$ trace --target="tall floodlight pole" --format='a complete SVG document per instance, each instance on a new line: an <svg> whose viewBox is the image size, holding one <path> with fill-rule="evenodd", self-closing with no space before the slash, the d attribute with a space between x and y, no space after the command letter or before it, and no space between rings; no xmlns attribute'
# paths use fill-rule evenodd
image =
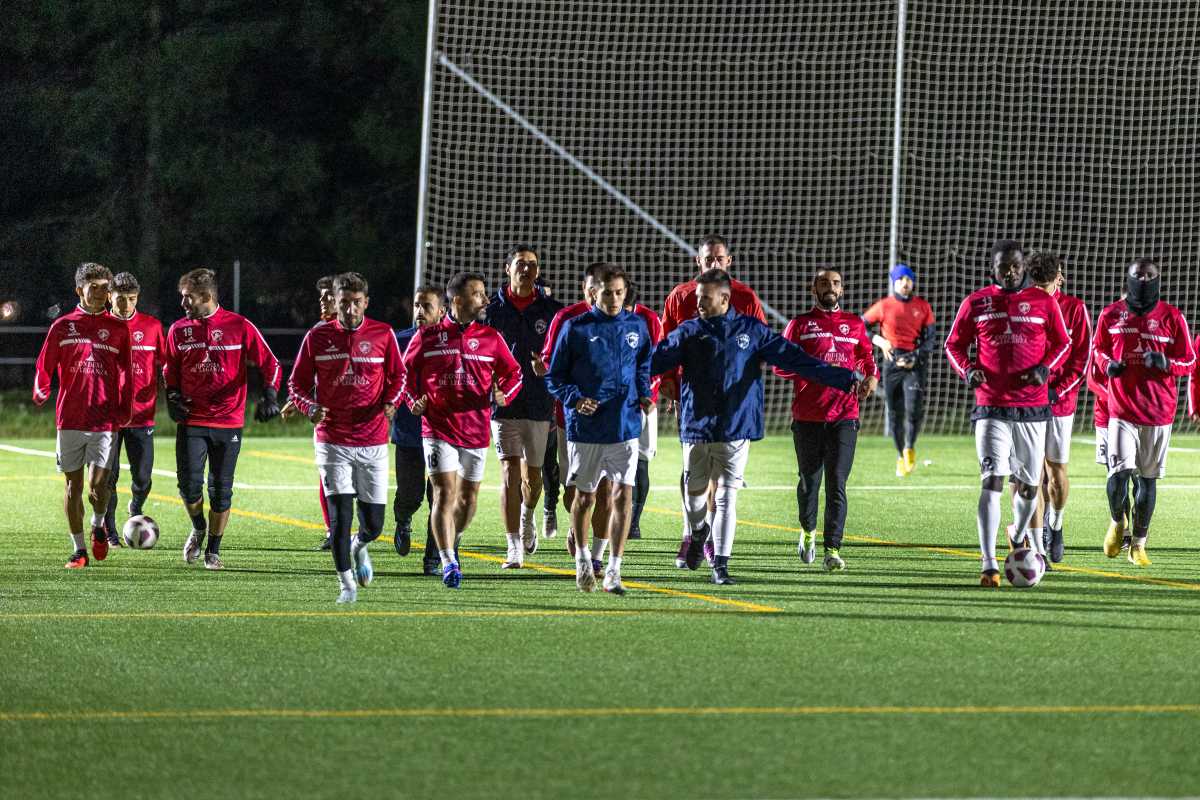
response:
<svg viewBox="0 0 1200 800"><path fill-rule="evenodd" d="M897 263L899 246L901 171L903 78L907 0L898 0L897 35L895 67L893 144L892 165L891 208L889 240L889 257L888 270Z"/></svg>
<svg viewBox="0 0 1200 800"><path fill-rule="evenodd" d="M437 0L429 0L428 13L425 75L421 134L422 140L419 179L416 238L416 248L414 266L414 289L422 284L425 267L430 153L431 149L431 119L433 88L433 70L435 59L435 40L438 6Z"/></svg>

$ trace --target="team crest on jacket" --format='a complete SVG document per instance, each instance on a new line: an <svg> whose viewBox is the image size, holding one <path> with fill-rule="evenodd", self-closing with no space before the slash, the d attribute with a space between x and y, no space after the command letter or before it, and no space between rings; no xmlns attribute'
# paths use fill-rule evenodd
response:
<svg viewBox="0 0 1200 800"><path fill-rule="evenodd" d="M106 329L100 329L97 334L99 339L103 342L109 338L109 331Z"/></svg>
<svg viewBox="0 0 1200 800"><path fill-rule="evenodd" d="M1148 320L1148 329L1151 331L1156 331L1159 326L1159 321L1155 319Z"/></svg>
<svg viewBox="0 0 1200 800"><path fill-rule="evenodd" d="M535 331L538 335L542 335L546 332L547 328L546 322L542 319L537 319L534 326Z"/></svg>
<svg viewBox="0 0 1200 800"><path fill-rule="evenodd" d="M219 329L213 329L210 334L212 340L219 343L223 337L223 331Z"/></svg>
<svg viewBox="0 0 1200 800"><path fill-rule="evenodd" d="M738 347L743 350L748 349L751 340L747 334L740 334L735 337L735 341Z"/></svg>
<svg viewBox="0 0 1200 800"><path fill-rule="evenodd" d="M371 347L370 342L359 342L358 347L360 354L366 355L370 351Z"/></svg>
<svg viewBox="0 0 1200 800"><path fill-rule="evenodd" d="M1019 304L1018 308L1021 314L1027 314L1032 306L1027 302L1023 302Z"/></svg>
<svg viewBox="0 0 1200 800"><path fill-rule="evenodd" d="M640 335L636 332L632 331L625 334L625 340L632 349L636 349L640 341Z"/></svg>
<svg viewBox="0 0 1200 800"><path fill-rule="evenodd" d="M850 331L850 326L847 324L841 324L839 327L839 331L844 335L848 335Z"/></svg>
<svg viewBox="0 0 1200 800"><path fill-rule="evenodd" d="M479 339L469 339L467 343L469 349L473 351L477 350L479 346Z"/></svg>
<svg viewBox="0 0 1200 800"><path fill-rule="evenodd" d="M135 331L133 335L133 342L139 342L143 341L144 337L144 332L140 331Z"/></svg>

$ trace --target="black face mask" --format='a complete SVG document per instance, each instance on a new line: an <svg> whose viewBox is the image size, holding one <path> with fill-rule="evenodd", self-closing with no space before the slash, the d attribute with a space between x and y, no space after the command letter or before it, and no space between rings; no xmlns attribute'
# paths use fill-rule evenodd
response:
<svg viewBox="0 0 1200 800"><path fill-rule="evenodd" d="M1129 309L1139 315L1147 313L1153 309L1160 299L1160 276L1150 280L1141 280L1130 275L1127 279L1127 291L1126 302Z"/></svg>

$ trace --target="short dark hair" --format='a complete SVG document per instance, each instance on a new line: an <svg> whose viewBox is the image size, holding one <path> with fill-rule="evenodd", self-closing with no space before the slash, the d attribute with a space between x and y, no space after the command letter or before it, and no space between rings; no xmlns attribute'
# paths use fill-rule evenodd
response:
<svg viewBox="0 0 1200 800"><path fill-rule="evenodd" d="M697 284L704 285L715 285L719 288L727 291L731 291L731 285L729 273L722 269L714 268L705 271L698 276L696 280Z"/></svg>
<svg viewBox="0 0 1200 800"><path fill-rule="evenodd" d="M619 278L623 280L628 284L628 279L626 273L621 267L611 264L607 264L605 268L601 270L596 274L595 279L597 283L606 283L612 280Z"/></svg>
<svg viewBox="0 0 1200 800"><path fill-rule="evenodd" d="M1036 252L1028 258L1027 271L1032 281L1037 284L1042 285L1053 282L1062 270L1065 264L1065 258L1061 255L1043 252Z"/></svg>
<svg viewBox="0 0 1200 800"><path fill-rule="evenodd" d="M333 292L344 291L356 293L360 292L365 295L369 295L369 285L365 278L357 272L349 271L337 275L333 280Z"/></svg>
<svg viewBox="0 0 1200 800"><path fill-rule="evenodd" d="M424 284L417 287L414 292L414 297L418 295L428 294L436 296L441 304L443 300L442 295L442 291L432 284Z"/></svg>
<svg viewBox="0 0 1200 800"><path fill-rule="evenodd" d="M332 291L335 277L334 275L327 275L318 279L316 283L316 289L320 292L326 290Z"/></svg>
<svg viewBox="0 0 1200 800"><path fill-rule="evenodd" d="M180 291L197 292L204 292L215 298L217 294L217 284L215 271L207 268L198 268L185 273L179 280L178 287Z"/></svg>
<svg viewBox="0 0 1200 800"><path fill-rule="evenodd" d="M480 281L486 285L486 280L482 274L472 272L461 271L456 273L448 280L445 290L445 298L447 302L464 291L468 283L472 281Z"/></svg>
<svg viewBox="0 0 1200 800"><path fill-rule="evenodd" d="M616 268L613 264L603 261L597 261L590 264L584 269L584 279L591 278L594 280L599 280L599 274L603 271Z"/></svg>
<svg viewBox="0 0 1200 800"><path fill-rule="evenodd" d="M724 246L728 251L729 247L727 240L723 236L716 234L706 234L700 241L697 247L697 251L706 247L712 248L717 245Z"/></svg>
<svg viewBox="0 0 1200 800"><path fill-rule="evenodd" d="M1007 264L1016 261L1024 264L1026 259L1022 246L1015 240L1007 239L998 241L992 246L990 254L990 262L992 266Z"/></svg>
<svg viewBox="0 0 1200 800"><path fill-rule="evenodd" d="M505 260L505 265L510 264L515 256L522 252L532 252L540 263L541 259L540 254L536 248L527 244L515 244L507 252Z"/></svg>
<svg viewBox="0 0 1200 800"><path fill-rule="evenodd" d="M626 281L627 294L626 292L625 304L630 307L632 307L636 305L639 299L638 288L636 283L627 278Z"/></svg>
<svg viewBox="0 0 1200 800"><path fill-rule="evenodd" d="M75 282L77 288L82 288L87 282L95 280L111 280L113 276L110 270L106 267L100 264L93 262L85 262L78 267L75 273Z"/></svg>
<svg viewBox="0 0 1200 800"><path fill-rule="evenodd" d="M112 280L111 289L113 293L129 294L140 293L140 285L135 276L131 273L126 271L116 274Z"/></svg>

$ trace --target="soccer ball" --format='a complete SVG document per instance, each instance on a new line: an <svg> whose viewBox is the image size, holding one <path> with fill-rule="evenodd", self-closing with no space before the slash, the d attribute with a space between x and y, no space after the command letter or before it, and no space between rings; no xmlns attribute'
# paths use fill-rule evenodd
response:
<svg viewBox="0 0 1200 800"><path fill-rule="evenodd" d="M1045 574L1046 568L1045 557L1030 548L1018 548L1009 553L1005 560L1004 567L1004 573L1009 583L1016 588L1030 588L1037 585Z"/></svg>
<svg viewBox="0 0 1200 800"><path fill-rule="evenodd" d="M135 549L150 549L154 547L159 537L159 528L157 524L151 517L143 515L136 515L128 519L125 523L122 530L122 538L126 546Z"/></svg>

